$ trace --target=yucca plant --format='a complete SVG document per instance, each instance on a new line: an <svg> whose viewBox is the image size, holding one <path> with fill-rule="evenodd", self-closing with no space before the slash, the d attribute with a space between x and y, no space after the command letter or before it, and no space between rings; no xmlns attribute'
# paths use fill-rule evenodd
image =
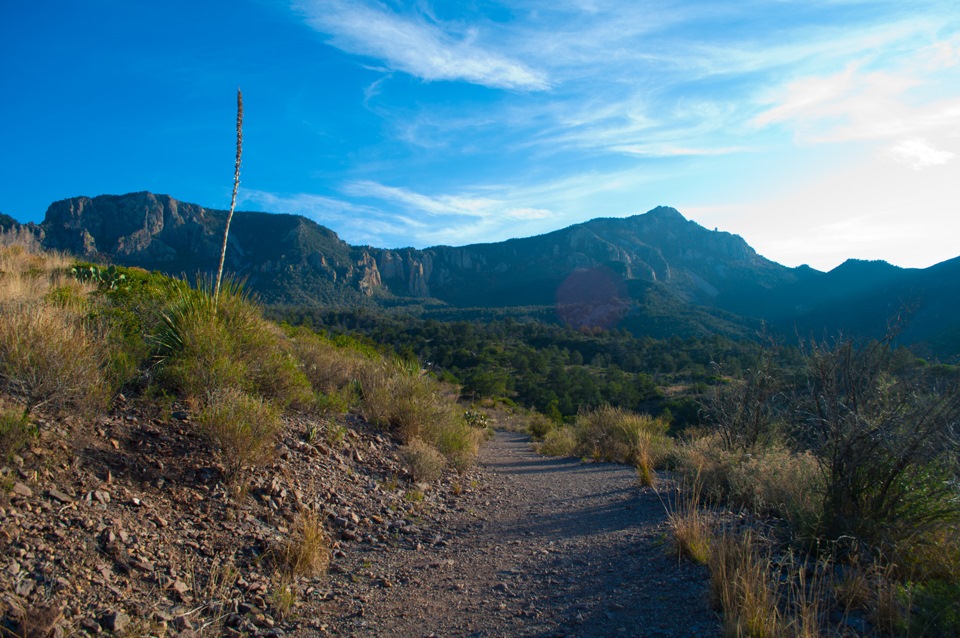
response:
<svg viewBox="0 0 960 638"><path fill-rule="evenodd" d="M234 180L230 207L225 228L220 260L213 295L214 310L216 310L220 289L228 240L229 230L235 208L238 189L242 154L242 136L243 108L242 93L238 88L237 97L237 118L236 125L237 135Z"/></svg>

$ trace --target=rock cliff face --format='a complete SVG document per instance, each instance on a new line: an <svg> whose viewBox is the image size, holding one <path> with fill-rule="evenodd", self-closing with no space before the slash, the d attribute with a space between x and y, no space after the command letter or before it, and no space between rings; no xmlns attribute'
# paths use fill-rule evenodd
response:
<svg viewBox="0 0 960 638"><path fill-rule="evenodd" d="M759 257L740 237L706 230L671 208L659 207L646 214L623 219L598 219L540 236L497 243L396 250L349 246L330 230L300 216L237 211L234 217L227 254L227 270L240 276L268 302L311 303L353 303L379 295L436 299L460 306L496 306L552 304L563 282L575 272L601 268L609 270L622 282L660 285L685 300L707 305L730 289L744 286L769 287L796 280L796 272ZM52 203L40 230L44 245L84 256L179 274L215 270L227 212L178 201L168 196L143 192L119 196L80 197Z"/></svg>

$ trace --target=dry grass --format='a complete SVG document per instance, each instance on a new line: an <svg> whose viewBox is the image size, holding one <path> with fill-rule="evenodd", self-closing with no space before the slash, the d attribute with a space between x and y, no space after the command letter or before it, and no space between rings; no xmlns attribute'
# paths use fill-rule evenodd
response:
<svg viewBox="0 0 960 638"><path fill-rule="evenodd" d="M106 350L95 332L86 327L82 319L73 311L38 302L21 301L0 304L0 377L8 393L24 406L25 414L42 405L59 411L68 407L81 413L87 413L102 407L109 393L103 371L106 361Z"/></svg>
<svg viewBox="0 0 960 638"><path fill-rule="evenodd" d="M400 458L415 482L430 483L440 478L447 464L445 457L432 446L419 439L414 439L400 449Z"/></svg>
<svg viewBox="0 0 960 638"><path fill-rule="evenodd" d="M601 460L620 462L636 465L639 456L645 456L650 465L658 463L666 448L666 431L670 424L645 414L635 414L617 407L606 406L583 412L577 418L576 427L580 453Z"/></svg>
<svg viewBox="0 0 960 638"><path fill-rule="evenodd" d="M549 431L545 436L543 442L538 445L538 451L544 455L561 457L575 455L577 448L577 436L572 427L561 427Z"/></svg>
<svg viewBox="0 0 960 638"><path fill-rule="evenodd" d="M303 509L297 516L291 535L276 548L274 556L277 563L283 566L290 575L312 577L326 573L330 559L330 540L319 515L311 510Z"/></svg>
<svg viewBox="0 0 960 638"><path fill-rule="evenodd" d="M710 555L713 525L713 519L709 512L701 507L701 484L695 480L687 490L677 488L667 507L668 520L674 533L674 547L679 557L686 557L700 564L707 564Z"/></svg>
<svg viewBox="0 0 960 638"><path fill-rule="evenodd" d="M228 480L235 480L245 466L262 464L273 456L275 438L282 425L276 409L258 397L254 397L234 388L228 388L212 392L208 397L205 406L200 412L198 423L202 430L217 446Z"/></svg>
<svg viewBox="0 0 960 638"><path fill-rule="evenodd" d="M822 476L816 459L809 453L793 453L782 446L771 445L748 454L724 450L717 434L694 438L678 446L671 452L678 470L689 482L695 478L703 484L703 496L709 501L733 504L759 515L774 515L786 520L797 534L809 538L817 528L822 515L823 491Z"/></svg>

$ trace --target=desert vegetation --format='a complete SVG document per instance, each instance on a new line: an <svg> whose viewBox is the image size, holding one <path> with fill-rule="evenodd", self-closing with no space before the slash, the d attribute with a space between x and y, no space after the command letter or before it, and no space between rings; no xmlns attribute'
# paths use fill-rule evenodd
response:
<svg viewBox="0 0 960 638"><path fill-rule="evenodd" d="M960 571L956 570L960 544L960 391L956 369L928 365L891 346L891 340L862 343L842 337L830 342L810 341L803 345L800 359L779 357L775 344L758 349L754 365L728 376L718 365L719 382L700 394L699 425L670 438L666 421L608 406L580 413L572 424L558 427L537 419L529 426L542 452L635 464L643 485L657 485L655 469L670 480L661 487L678 555L710 566L715 603L723 612L727 636L813 636L849 633L888 635L956 635L960 630Z"/></svg>
<svg viewBox="0 0 960 638"><path fill-rule="evenodd" d="M187 452L208 458L224 488L240 507L259 471L272 465L281 440L310 441L322 433L322 445L346 445L350 419L367 421L403 447L395 453L397 468L405 468L410 480L431 483L447 471L468 469L474 462L485 428L469 424L456 400L457 390L421 370L419 366L348 338L328 338L304 328L281 326L264 319L261 307L238 282L225 277L217 298L209 282L202 278L195 284L134 268L105 267L42 250L25 234L0 237L0 458L4 499L26 470L16 475L11 467L23 467L23 453L45 454L44 445L67 451L93 435L106 415L133 404L143 413L158 415L153 422L178 431L196 448ZM277 569L270 599L278 618L296 604L297 579L314 577L326 570L331 549L328 515L298 500L283 528L287 533L264 549L264 565ZM78 440L62 439L61 419L75 425L70 431ZM234 572L224 587L231 588L238 575ZM174 404L183 416L169 418Z"/></svg>

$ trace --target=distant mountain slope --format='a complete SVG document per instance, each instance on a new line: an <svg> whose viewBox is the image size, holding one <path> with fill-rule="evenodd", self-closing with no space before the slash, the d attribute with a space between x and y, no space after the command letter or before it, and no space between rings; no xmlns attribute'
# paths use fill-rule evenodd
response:
<svg viewBox="0 0 960 638"><path fill-rule="evenodd" d="M713 333L750 336L762 320L785 335L830 335L842 330L850 334L882 336L889 320L908 307L911 321L902 338L940 356L960 358L960 258L923 270L902 269L883 262L848 261L827 274L807 267L788 268L760 256L740 236L706 229L669 207L658 207L647 213L626 218L596 219L538 236L485 244L394 249L350 246L329 229L301 216L252 212L236 212L227 253L227 270L247 278L248 285L268 303L340 306L355 305L447 309L443 314L485 315L487 311L536 316L550 314L577 326L622 326L640 334L689 336ZM74 198L53 203L37 231L44 245L85 256L177 274L213 271L218 263L226 212L177 201L169 196L144 193Z"/></svg>
<svg viewBox="0 0 960 638"><path fill-rule="evenodd" d="M3 213L0 213L0 231L6 231L11 228L19 226L19 223L13 218Z"/></svg>

